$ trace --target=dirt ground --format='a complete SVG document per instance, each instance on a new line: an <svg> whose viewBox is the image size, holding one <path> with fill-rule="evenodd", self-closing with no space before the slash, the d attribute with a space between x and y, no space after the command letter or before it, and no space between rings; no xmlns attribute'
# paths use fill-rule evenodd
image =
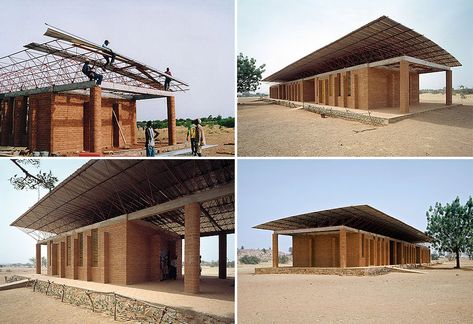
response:
<svg viewBox="0 0 473 324"><path fill-rule="evenodd" d="M357 322L368 323L394 322L399 323L471 323L473 316L473 302L471 295L473 288L473 261L462 261L462 265L469 265L469 270L452 269L454 263L436 266L440 269L421 269L427 274L403 273L391 273L379 276L367 277L320 275L253 275L249 266L244 266L242 271L238 270L238 323L332 323L336 322L347 323Z"/></svg>
<svg viewBox="0 0 473 324"><path fill-rule="evenodd" d="M238 156L400 156L473 156L473 104L468 106L459 106L437 111L429 112L385 126L374 126L337 118L322 118L317 114L300 109L293 109L282 106L258 102L250 105L247 100L245 105L238 105ZM434 101L439 99L434 95L429 95L428 99Z"/></svg>
<svg viewBox="0 0 473 324"><path fill-rule="evenodd" d="M98 313L94 313L90 310L65 303L61 303L60 300L37 293L33 293L30 288L20 288L4 291L0 291L0 322L5 323L80 323L92 324L99 323L116 323L111 317Z"/></svg>
<svg viewBox="0 0 473 324"><path fill-rule="evenodd" d="M204 126L204 132L207 144L210 145L216 145L218 146L203 150L203 156L218 156L216 157L234 156L235 152L235 135L234 128L230 128L215 126L212 127L208 126ZM159 135L157 141L157 146L166 146L168 142L168 129L158 129ZM187 129L181 126L176 127L177 133L177 144L184 143L186 139ZM137 129L137 138L138 144L142 143L143 148L145 141L145 135L143 129Z"/></svg>

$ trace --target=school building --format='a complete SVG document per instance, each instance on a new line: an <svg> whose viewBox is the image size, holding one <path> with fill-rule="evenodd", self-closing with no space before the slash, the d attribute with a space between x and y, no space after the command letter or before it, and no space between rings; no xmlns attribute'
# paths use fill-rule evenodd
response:
<svg viewBox="0 0 473 324"><path fill-rule="evenodd" d="M367 110L388 107L398 107L401 113L409 113L409 106L419 105L419 75L424 73L445 72L446 105L452 105L452 67L462 66L459 61L444 49L426 37L384 15L341 38L287 66L262 80L278 84L270 86L269 98L274 99Z"/></svg>

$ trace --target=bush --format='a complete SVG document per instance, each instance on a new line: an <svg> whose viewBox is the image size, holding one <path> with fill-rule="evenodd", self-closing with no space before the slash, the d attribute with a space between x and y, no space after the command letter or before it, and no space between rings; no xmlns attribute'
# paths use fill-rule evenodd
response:
<svg viewBox="0 0 473 324"><path fill-rule="evenodd" d="M252 256L246 255L242 257L238 260L243 264L258 264L260 263L260 259L255 256Z"/></svg>
<svg viewBox="0 0 473 324"><path fill-rule="evenodd" d="M289 259L290 258L286 255L279 255L279 263L284 264L288 263Z"/></svg>
<svg viewBox="0 0 473 324"><path fill-rule="evenodd" d="M432 260L437 260L439 259L439 255L438 253L434 251L431 255Z"/></svg>
<svg viewBox="0 0 473 324"><path fill-rule="evenodd" d="M227 264L227 268L234 268L235 266L235 262L233 261L228 261Z"/></svg>

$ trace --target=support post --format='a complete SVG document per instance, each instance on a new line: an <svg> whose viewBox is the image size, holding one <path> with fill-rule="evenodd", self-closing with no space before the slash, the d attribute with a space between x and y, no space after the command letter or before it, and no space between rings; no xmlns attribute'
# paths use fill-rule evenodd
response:
<svg viewBox="0 0 473 324"><path fill-rule="evenodd" d="M79 248L78 239L76 238L72 238L72 243L71 241L72 247L72 279L78 279L78 273L79 253Z"/></svg>
<svg viewBox="0 0 473 324"><path fill-rule="evenodd" d="M92 265L92 238L90 235L86 235L86 245L85 249L86 253L85 261L86 273L86 281L91 281L92 279L92 273L91 269Z"/></svg>
<svg viewBox="0 0 473 324"><path fill-rule="evenodd" d="M406 61L401 61L400 64L400 113L408 113L409 111L409 63Z"/></svg>
<svg viewBox="0 0 473 324"><path fill-rule="evenodd" d="M107 232L103 232L103 271L102 275L103 283L109 283L109 233Z"/></svg>
<svg viewBox="0 0 473 324"><path fill-rule="evenodd" d="M185 259L184 292L196 294L200 292L200 217L201 211L199 203L192 203L184 206L185 214Z"/></svg>
<svg viewBox="0 0 473 324"><path fill-rule="evenodd" d="M446 73L446 105L452 105L452 72L451 70L447 70Z"/></svg>
<svg viewBox="0 0 473 324"><path fill-rule="evenodd" d="M65 257L65 242L60 242L60 268L59 275L61 278L65 278L65 270L66 262Z"/></svg>
<svg viewBox="0 0 473 324"><path fill-rule="evenodd" d="M41 244L36 244L36 274L41 274Z"/></svg>
<svg viewBox="0 0 473 324"><path fill-rule="evenodd" d="M90 139L91 137L90 150L92 152L101 152L102 147L101 142L102 134L101 130L102 126L101 113L101 89L99 86L95 86L90 89L90 102L89 109L90 117L89 115L90 125Z"/></svg>
<svg viewBox="0 0 473 324"><path fill-rule="evenodd" d="M167 98L167 104L168 126L168 144L171 145L176 145L177 142L176 137L176 125L175 104L175 98L174 96L170 96L168 97Z"/></svg>
<svg viewBox="0 0 473 324"><path fill-rule="evenodd" d="M219 278L222 279L226 279L227 277L227 236L225 233L221 233L220 235L219 233Z"/></svg>
<svg viewBox="0 0 473 324"><path fill-rule="evenodd" d="M346 232L345 228L341 227L339 233L339 251L340 267L342 268L346 268L346 255L347 257L346 248Z"/></svg>
<svg viewBox="0 0 473 324"><path fill-rule="evenodd" d="M272 257L273 267L278 267L279 256L278 255L278 234L273 233L272 236Z"/></svg>

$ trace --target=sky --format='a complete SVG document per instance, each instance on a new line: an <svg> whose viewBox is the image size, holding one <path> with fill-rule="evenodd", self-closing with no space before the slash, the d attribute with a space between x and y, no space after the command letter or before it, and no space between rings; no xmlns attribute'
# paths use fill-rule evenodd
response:
<svg viewBox="0 0 473 324"><path fill-rule="evenodd" d="M21 263L27 263L31 257L35 256L35 247L36 241L31 237L17 228L9 225L38 201L38 190L18 191L13 188L8 179L16 174L22 174L20 170L8 159L3 159L0 159L0 205L2 209L0 220L0 264ZM44 171L51 171L61 182L80 167L88 160L75 158L71 159L63 158L60 159L42 158L40 169ZM218 260L218 236L201 238L201 254L204 261ZM227 257L230 261L234 261L235 234L227 235ZM45 189L40 191L40 199L48 193ZM46 257L46 249L43 245L42 255ZM32 171L38 171L31 167L27 168Z"/></svg>
<svg viewBox="0 0 473 324"><path fill-rule="evenodd" d="M471 33L473 18L473 2L469 0L451 0L446 2L438 0L389 0L359 0L355 1L337 0L326 1L302 0L295 1L275 0L238 0L237 9L237 51L257 60L258 66L266 63L266 71L263 75L264 78L320 48L332 42L375 19L385 15L427 37L445 49L460 61L462 67L453 68L453 87L457 89L461 85L473 88L473 42L471 42ZM420 75L420 89L437 89L445 87L445 71ZM261 92L268 92L268 83L261 85Z"/></svg>
<svg viewBox="0 0 473 324"><path fill-rule="evenodd" d="M473 160L419 159L402 160L398 159L314 160L290 159L286 160L276 159L245 160L239 159L238 164L238 185L237 189L238 233L237 246L248 248L271 248L271 231L251 228L268 221L309 212L354 205L367 204L422 231L426 231L426 211L437 202L450 204L458 195L462 204L466 203L469 196L473 196ZM286 252L292 244L290 236L279 235L279 249Z"/></svg>
<svg viewBox="0 0 473 324"><path fill-rule="evenodd" d="M118 53L132 58L162 71L169 67L174 76L190 85L189 92L176 94L176 118L206 117L210 115L234 116L235 81L234 4L232 0L171 1L157 0L107 0L59 1L47 0L37 1L17 0L13 1L1 1L0 20L0 57L22 50L24 45L33 42L45 42L52 39L43 35L46 30L45 22L101 45L106 38L110 41L109 47ZM137 120L167 119L166 98L142 100L137 103Z"/></svg>

